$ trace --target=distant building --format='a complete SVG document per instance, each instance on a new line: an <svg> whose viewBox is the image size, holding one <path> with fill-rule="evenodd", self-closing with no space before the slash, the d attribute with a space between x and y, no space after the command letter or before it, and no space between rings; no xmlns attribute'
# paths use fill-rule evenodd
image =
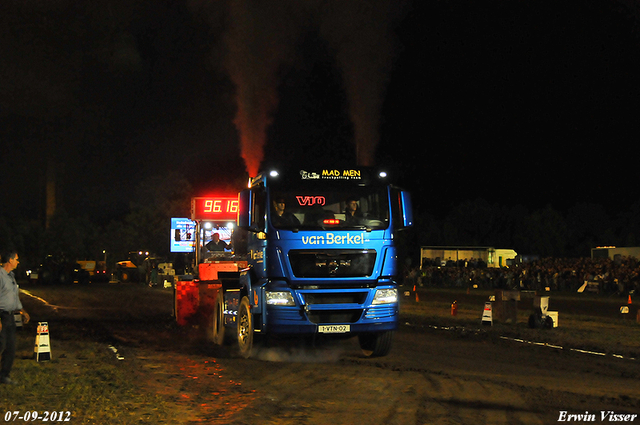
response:
<svg viewBox="0 0 640 425"><path fill-rule="evenodd" d="M602 258L608 258L614 260L617 258L626 257L630 257L640 259L640 247L623 247L608 246L604 247L597 247L591 249L591 259Z"/></svg>
<svg viewBox="0 0 640 425"><path fill-rule="evenodd" d="M424 263L435 264L443 266L454 263L458 266L466 266L475 261L479 261L485 263L487 267L506 267L512 265L518 253L511 249L498 249L491 247L444 246L423 246L421 249L421 267Z"/></svg>

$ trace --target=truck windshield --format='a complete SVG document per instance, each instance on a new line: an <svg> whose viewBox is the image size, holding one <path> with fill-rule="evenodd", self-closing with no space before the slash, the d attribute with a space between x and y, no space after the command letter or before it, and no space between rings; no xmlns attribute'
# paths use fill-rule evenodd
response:
<svg viewBox="0 0 640 425"><path fill-rule="evenodd" d="M355 187L341 188L331 187L322 189L279 190L271 193L271 205L270 218L272 225L279 229L308 230L331 229L339 228L348 229L386 229L389 224L389 205L386 187Z"/></svg>

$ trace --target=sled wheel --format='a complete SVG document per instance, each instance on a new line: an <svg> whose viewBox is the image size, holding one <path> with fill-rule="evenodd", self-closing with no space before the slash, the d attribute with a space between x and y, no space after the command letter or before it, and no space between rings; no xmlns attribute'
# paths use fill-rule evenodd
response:
<svg viewBox="0 0 640 425"><path fill-rule="evenodd" d="M214 310L212 316L212 338L213 342L217 345L223 345L227 342L228 336L225 336L224 315L224 297L222 289L220 289L217 294L214 306Z"/></svg>

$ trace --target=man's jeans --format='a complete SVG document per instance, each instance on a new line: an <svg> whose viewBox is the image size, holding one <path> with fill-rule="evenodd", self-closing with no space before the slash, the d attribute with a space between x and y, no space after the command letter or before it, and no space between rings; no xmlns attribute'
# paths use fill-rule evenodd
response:
<svg viewBox="0 0 640 425"><path fill-rule="evenodd" d="M2 330L0 333L0 351L1 355L0 366L0 378L8 377L11 371L12 366L14 362L16 350L16 326L13 313L2 311L0 314L0 318L2 322Z"/></svg>

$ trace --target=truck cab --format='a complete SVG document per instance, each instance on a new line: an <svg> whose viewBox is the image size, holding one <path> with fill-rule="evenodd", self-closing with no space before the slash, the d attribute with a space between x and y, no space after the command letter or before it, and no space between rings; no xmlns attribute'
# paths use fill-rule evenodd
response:
<svg viewBox="0 0 640 425"><path fill-rule="evenodd" d="M247 267L240 271L238 287L225 293L225 324L233 323L236 329L240 354L251 356L255 339L268 334L321 334L327 336L357 336L366 356L384 356L390 351L393 333L398 325L397 255L394 240L396 232L412 225L411 199L408 193L390 184L386 173L371 169L327 169L314 170L268 171L251 180L250 187L239 194L238 232L242 232L236 247L236 254L246 255Z"/></svg>

